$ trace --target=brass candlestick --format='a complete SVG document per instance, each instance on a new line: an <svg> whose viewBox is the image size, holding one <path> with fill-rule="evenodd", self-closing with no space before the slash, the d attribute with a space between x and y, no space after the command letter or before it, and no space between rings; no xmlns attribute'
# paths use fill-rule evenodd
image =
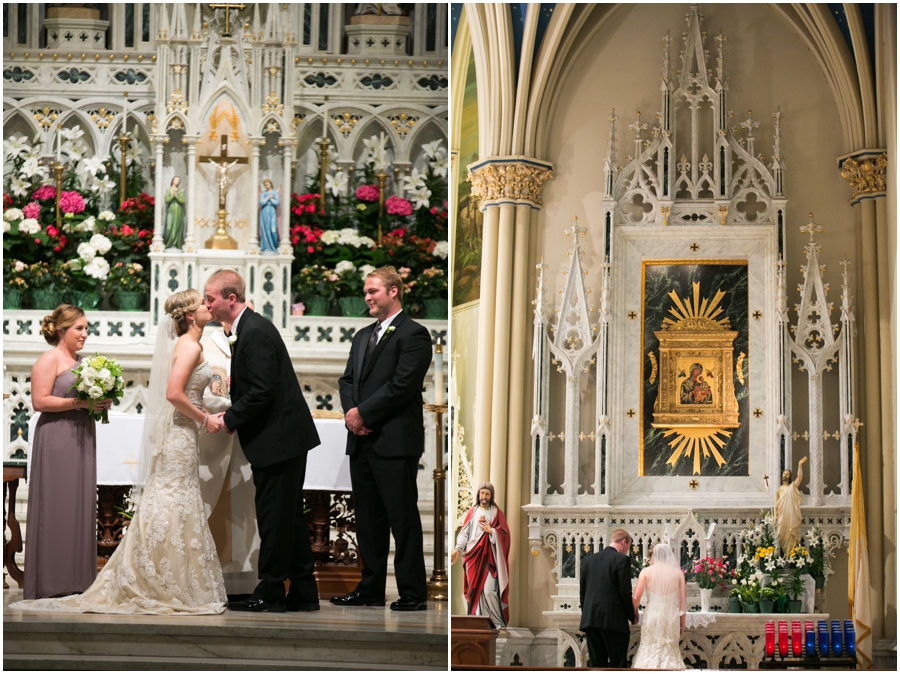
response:
<svg viewBox="0 0 900 674"><path fill-rule="evenodd" d="M445 533L445 517L446 505L445 488L447 472L443 468L443 426L442 417L448 410L448 404L425 404L424 409L435 414L436 428L436 466L433 472L434 483L434 566L432 575L427 584L428 599L444 601L448 599L448 578L446 568Z"/></svg>
<svg viewBox="0 0 900 674"><path fill-rule="evenodd" d="M385 190L385 185L387 176L382 168L379 174L375 175L379 183L379 217L377 233L377 243L381 246L383 237L382 225L381 220L384 214L384 208L385 198L384 194Z"/></svg>
<svg viewBox="0 0 900 674"><path fill-rule="evenodd" d="M51 169L54 171L56 184L56 197L55 201L56 211L56 223L57 229L61 231L61 213L60 208L61 186L61 179L64 168L64 165L60 162L54 164L51 163Z"/></svg>
<svg viewBox="0 0 900 674"><path fill-rule="evenodd" d="M327 166L327 151L330 143L327 137L327 125L324 129L325 134L318 143L320 150L320 193L319 200L320 212L324 212L325 204L325 177Z"/></svg>
<svg viewBox="0 0 900 674"><path fill-rule="evenodd" d="M120 208L126 197L126 181L127 177L126 164L126 151L128 139L127 134L123 126L122 134L117 139L120 145L121 152L120 175Z"/></svg>

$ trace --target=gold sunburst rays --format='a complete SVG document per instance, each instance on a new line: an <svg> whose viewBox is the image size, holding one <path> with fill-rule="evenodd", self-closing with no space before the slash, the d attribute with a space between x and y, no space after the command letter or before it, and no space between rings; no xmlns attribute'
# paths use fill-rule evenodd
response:
<svg viewBox="0 0 900 674"><path fill-rule="evenodd" d="M721 300L725 297L726 292L719 288L711 301L709 297L700 298L700 283L695 281L692 285L692 298L681 298L673 288L668 294L675 306L669 308L669 312L675 319L663 318L662 330L675 329L694 328L700 326L720 330L730 330L730 321L727 317L717 318L725 311L720 305Z"/></svg>
<svg viewBox="0 0 900 674"><path fill-rule="evenodd" d="M670 428L664 432L663 437L667 438L675 434L675 438L668 444L674 451L666 463L674 467L682 456L686 458L693 457L693 475L701 475L701 458L713 457L720 468L727 463L718 450L724 448L733 433L723 428L709 427L697 427L695 428Z"/></svg>

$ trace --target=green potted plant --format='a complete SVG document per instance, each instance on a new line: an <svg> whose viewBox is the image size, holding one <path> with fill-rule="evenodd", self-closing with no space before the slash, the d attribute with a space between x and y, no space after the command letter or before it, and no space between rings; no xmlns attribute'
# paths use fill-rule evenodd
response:
<svg viewBox="0 0 900 674"><path fill-rule="evenodd" d="M334 270L321 265L309 265L301 269L295 278L295 288L306 308L306 315L317 316L326 316L334 300L336 284L340 279Z"/></svg>
<svg viewBox="0 0 900 674"><path fill-rule="evenodd" d="M825 588L826 569L828 565L827 555L825 547L825 537L820 527L817 526L807 532L805 537L810 558L810 562L808 571L815 581L816 590L821 590Z"/></svg>
<svg viewBox="0 0 900 674"><path fill-rule="evenodd" d="M774 613L774 609L776 596L776 590L770 586L762 587L759 594L760 598L759 603L760 609L760 613Z"/></svg>
<svg viewBox="0 0 900 674"><path fill-rule="evenodd" d="M6 258L3 263L4 271L3 278L4 282L3 287L3 308L6 310L17 309L21 308L22 301L28 289L28 283L26 279L28 272L28 265L20 261Z"/></svg>
<svg viewBox="0 0 900 674"><path fill-rule="evenodd" d="M735 586L730 590L729 597L729 609L731 613L742 613L741 589ZM737 586L738 580L734 578L733 583Z"/></svg>
<svg viewBox="0 0 900 674"><path fill-rule="evenodd" d="M448 282L443 269L436 266L425 268L416 279L415 296L423 302L426 318L447 319L447 298Z"/></svg>
<svg viewBox="0 0 900 674"><path fill-rule="evenodd" d="M786 586L787 592L790 597L787 608L789 613L799 613L802 609L802 602L801 598L805 590L805 583L803 576L807 571L810 564L810 558L809 551L803 546L798 545L790 551L787 558L790 566L788 575L786 579Z"/></svg>
<svg viewBox="0 0 900 674"><path fill-rule="evenodd" d="M114 295L121 311L142 311L149 288L149 281L146 270L140 263L130 263L118 262L111 267L107 280L107 288L109 293Z"/></svg>
<svg viewBox="0 0 900 674"><path fill-rule="evenodd" d="M31 290L30 292L32 308L38 310L52 310L64 302L68 280L61 260L51 264L47 262L37 262L29 266L27 283Z"/></svg>
<svg viewBox="0 0 900 674"><path fill-rule="evenodd" d="M759 613L759 593L760 589L758 580L755 578L740 580L742 608L744 613Z"/></svg>
<svg viewBox="0 0 900 674"><path fill-rule="evenodd" d="M340 279L336 282L336 292L338 296L338 301L343 317L363 317L368 315L368 306L365 301L364 294L364 287L365 277L375 268L370 265L363 265L358 269L352 262L345 260L337 263L334 271Z"/></svg>

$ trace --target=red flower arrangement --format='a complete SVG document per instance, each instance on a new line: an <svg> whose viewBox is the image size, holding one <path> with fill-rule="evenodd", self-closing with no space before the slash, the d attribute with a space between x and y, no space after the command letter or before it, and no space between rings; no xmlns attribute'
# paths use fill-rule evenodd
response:
<svg viewBox="0 0 900 674"><path fill-rule="evenodd" d="M410 202L403 198L396 196L391 196L384 202L387 209L387 213L391 215L397 215L405 217L412 215L413 210Z"/></svg>
<svg viewBox="0 0 900 674"><path fill-rule="evenodd" d="M62 212L76 214L83 212L85 209L85 202L83 197L76 191L70 191L68 192L62 192L60 196L59 207Z"/></svg>
<svg viewBox="0 0 900 674"><path fill-rule="evenodd" d="M8 194L4 193L3 196L3 206L4 210L5 210L11 207L13 203L12 197Z"/></svg>
<svg viewBox="0 0 900 674"><path fill-rule="evenodd" d="M155 198L145 193L140 193L138 196L127 199L121 203L119 211L122 220L135 228L139 230L153 228Z"/></svg>
<svg viewBox="0 0 900 674"><path fill-rule="evenodd" d="M378 185L362 185L357 188L355 195L358 200L366 202L377 202L379 199L380 191Z"/></svg>
<svg viewBox="0 0 900 674"><path fill-rule="evenodd" d="M38 201L42 201L50 199L55 199L56 195L56 187L50 184L46 184L38 188L32 195L32 199Z"/></svg>
<svg viewBox="0 0 900 674"><path fill-rule="evenodd" d="M25 218L29 218L38 219L40 214L40 204L35 201L33 201L23 207L22 211Z"/></svg>

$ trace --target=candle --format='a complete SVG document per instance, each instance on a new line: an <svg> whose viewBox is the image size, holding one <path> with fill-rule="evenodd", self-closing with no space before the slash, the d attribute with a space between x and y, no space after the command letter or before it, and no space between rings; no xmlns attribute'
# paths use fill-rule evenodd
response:
<svg viewBox="0 0 900 674"><path fill-rule="evenodd" d="M434 400L434 405L443 405L443 400L444 387L443 380L443 346L440 338L438 338L435 349Z"/></svg>
<svg viewBox="0 0 900 674"><path fill-rule="evenodd" d="M386 144L384 131L382 130L380 134L380 159L381 169L383 172L385 165L385 144Z"/></svg>
<svg viewBox="0 0 900 674"><path fill-rule="evenodd" d="M61 164L61 123L59 123L57 127L58 130L57 135L57 165Z"/></svg>
<svg viewBox="0 0 900 674"><path fill-rule="evenodd" d="M323 137L328 138L329 115L328 114L328 103L329 97L325 95L324 99L323 114Z"/></svg>

